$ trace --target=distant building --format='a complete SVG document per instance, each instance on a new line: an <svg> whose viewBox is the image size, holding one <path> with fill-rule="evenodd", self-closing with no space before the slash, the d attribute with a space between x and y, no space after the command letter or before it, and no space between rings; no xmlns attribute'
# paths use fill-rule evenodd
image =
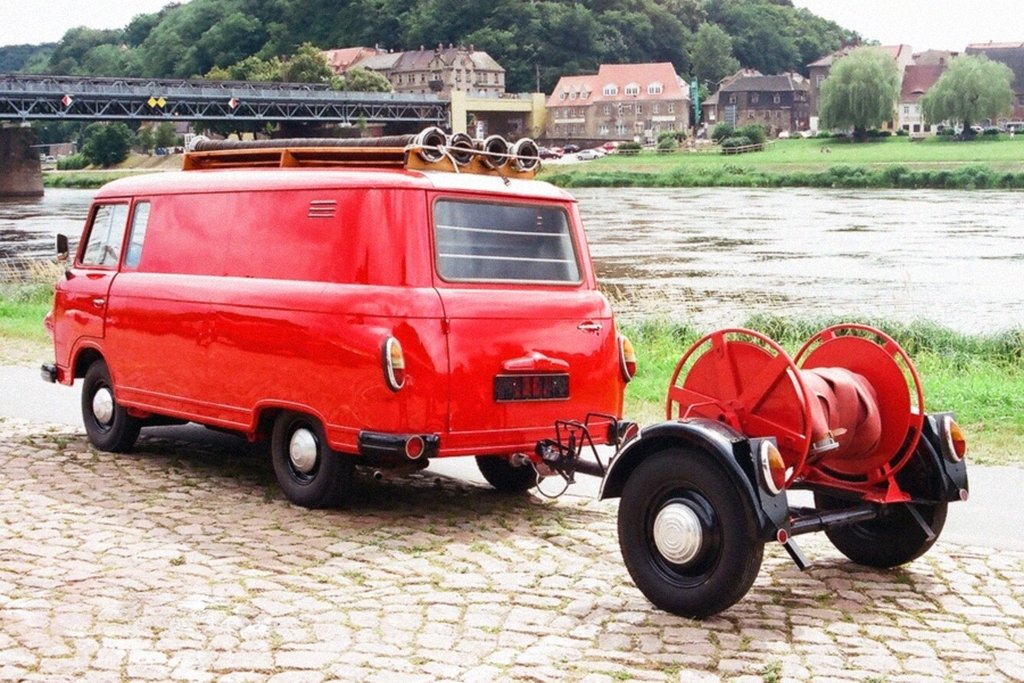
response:
<svg viewBox="0 0 1024 683"><path fill-rule="evenodd" d="M969 44L964 53L968 55L984 55L994 61L998 61L1007 65L1014 72L1014 78L1011 86L1014 92L1014 109L1010 120L1017 121L1024 121L1024 42L1006 43L989 43ZM991 121L992 124L1004 124L1003 120Z"/></svg>
<svg viewBox="0 0 1024 683"><path fill-rule="evenodd" d="M754 123L761 124L770 135L774 136L784 131L791 132L807 130L810 122L809 82L797 72L768 76L756 73L745 73L726 80L717 93L716 121L739 127Z"/></svg>
<svg viewBox="0 0 1024 683"><path fill-rule="evenodd" d="M651 142L656 139L659 133L685 131L690 127L690 88L676 73L670 62L638 64L602 64L597 74L564 76L559 80L547 101L547 123L544 134L548 139L560 141L638 140Z"/></svg>
<svg viewBox="0 0 1024 683"><path fill-rule="evenodd" d="M932 88L947 67L947 63L942 58L936 63L913 64L908 66L904 70L899 104L897 110L898 127L912 135L917 135L936 132L936 126L926 123L919 102L920 98Z"/></svg>
<svg viewBox="0 0 1024 683"><path fill-rule="evenodd" d="M829 74L833 63L861 46L846 46L808 65L810 86L809 95L810 103L811 129L817 129L820 103L821 86ZM901 44L892 46L873 46L889 55L896 64L898 74L903 74L906 67L913 63L914 57L910 45ZM892 130L895 126L894 122L886 122L881 128Z"/></svg>
<svg viewBox="0 0 1024 683"><path fill-rule="evenodd" d="M472 45L466 47L449 45L445 47L439 44L435 49L398 52L387 52L374 48L359 47L330 50L323 53L335 73L342 74L353 68L365 68L382 74L390 81L396 93L435 94L447 99L452 91L460 91L476 97L499 97L505 93L505 70L488 53L476 50Z"/></svg>

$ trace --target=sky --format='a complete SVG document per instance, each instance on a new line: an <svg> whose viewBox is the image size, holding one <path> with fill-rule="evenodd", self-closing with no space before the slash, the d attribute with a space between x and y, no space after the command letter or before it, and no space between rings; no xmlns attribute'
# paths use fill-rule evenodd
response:
<svg viewBox="0 0 1024 683"><path fill-rule="evenodd" d="M844 28L856 31L866 40L876 40L884 45L907 44L916 52L932 49L948 50L962 52L968 44L987 42L1011 42L1024 43L1024 4L1019 0L988 0L978 3L961 0L792 0L795 6L804 8L821 17L834 21Z"/></svg>
<svg viewBox="0 0 1024 683"><path fill-rule="evenodd" d="M860 33L867 40L877 40L883 44L908 44L916 51L931 49L963 50L969 43L993 41L1000 42L1024 42L1024 3L1020 0L988 0L982 4L962 0L792 0L795 6L807 8L816 14ZM93 28L124 28L136 14L152 13L169 4L168 0L0 0L0 46L13 44L55 42L71 27L84 25Z"/></svg>

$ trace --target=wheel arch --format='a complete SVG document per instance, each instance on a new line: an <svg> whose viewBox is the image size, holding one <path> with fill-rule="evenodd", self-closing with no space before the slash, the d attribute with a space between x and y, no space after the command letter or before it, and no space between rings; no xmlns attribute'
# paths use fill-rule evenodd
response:
<svg viewBox="0 0 1024 683"><path fill-rule="evenodd" d="M639 464L648 457L669 448L682 446L706 452L713 460L721 465L735 485L750 497L751 501L756 500L757 496L749 477L737 456L735 447L739 442L749 442L742 434L719 422L704 419L664 422L644 428L638 437L628 444L613 460L602 482L599 499L620 497L626 481Z"/></svg>
<svg viewBox="0 0 1024 683"><path fill-rule="evenodd" d="M107 362L101 351L97 348L92 346L84 346L77 351L72 364L72 376L79 379L84 377L88 369L94 362L99 361Z"/></svg>

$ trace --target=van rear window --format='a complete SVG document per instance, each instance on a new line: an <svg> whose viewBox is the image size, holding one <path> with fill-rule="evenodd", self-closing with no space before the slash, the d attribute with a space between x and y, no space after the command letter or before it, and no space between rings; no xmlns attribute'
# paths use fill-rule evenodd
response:
<svg viewBox="0 0 1024 683"><path fill-rule="evenodd" d="M447 200L439 200L433 205L438 274L444 279L459 281L515 281L579 283L580 270L566 212L561 208L541 205L509 204Z"/></svg>

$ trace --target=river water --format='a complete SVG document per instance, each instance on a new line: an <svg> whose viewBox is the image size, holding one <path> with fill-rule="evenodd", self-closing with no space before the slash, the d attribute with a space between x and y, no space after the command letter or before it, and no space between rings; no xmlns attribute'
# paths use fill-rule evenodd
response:
<svg viewBox="0 0 1024 683"><path fill-rule="evenodd" d="M620 318L656 316L693 322L700 329L738 325L754 312L803 317L843 316L849 319L932 320L966 332L993 332L1024 327L1024 220L1021 215L1022 193L1002 191L856 190L707 188L703 189L576 189L600 280L615 299ZM42 258L53 254L53 235L60 231L77 238L93 192L86 190L48 189L42 199L0 203L0 261L17 257Z"/></svg>

